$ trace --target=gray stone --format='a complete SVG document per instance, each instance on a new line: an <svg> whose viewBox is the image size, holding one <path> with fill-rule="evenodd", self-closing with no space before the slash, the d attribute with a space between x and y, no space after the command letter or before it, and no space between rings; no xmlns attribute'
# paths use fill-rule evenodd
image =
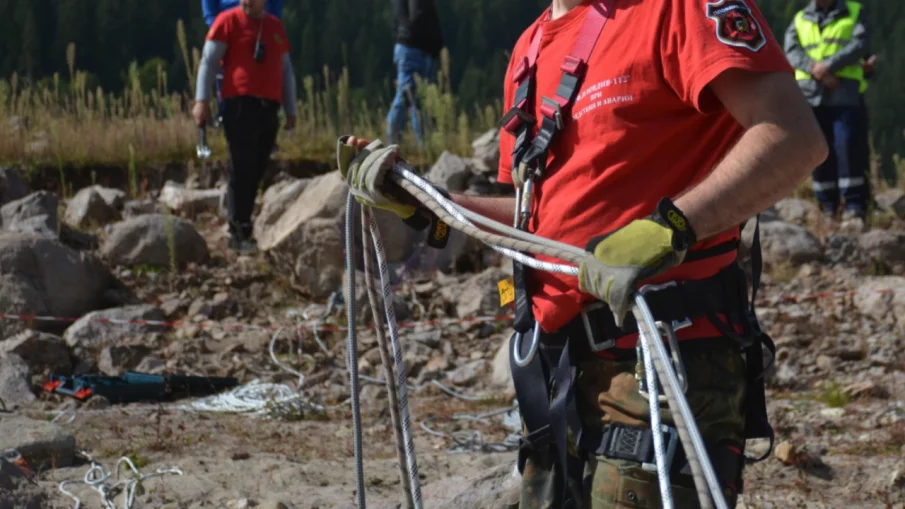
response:
<svg viewBox="0 0 905 509"><path fill-rule="evenodd" d="M109 226L110 230L101 248L101 254L114 264L134 266L142 264L169 268L173 262L180 268L189 263L203 263L209 259L209 251L204 239L197 231L192 224L177 217L160 214L149 214L128 219Z"/></svg>
<svg viewBox="0 0 905 509"><path fill-rule="evenodd" d="M67 317L80 316L101 306L104 301L103 294L115 282L109 271L96 257L89 253L76 251L55 241L19 233L0 233L0 310L8 314L22 314ZM24 329L26 322L0 321L0 337L9 337Z"/></svg>
<svg viewBox="0 0 905 509"><path fill-rule="evenodd" d="M507 509L518 505L521 478L515 470L515 457L512 461L504 463L470 477L456 476L429 484L424 487L424 499L431 502L430 507L435 507L439 509Z"/></svg>
<svg viewBox="0 0 905 509"><path fill-rule="evenodd" d="M32 391L30 385L30 372L27 364L20 356L13 354L8 354L4 356L0 356L0 398L7 408L20 406L35 401L36 397Z"/></svg>
<svg viewBox="0 0 905 509"><path fill-rule="evenodd" d="M156 321L166 320L163 314L156 306L146 304L101 310L87 314L71 325L64 333L63 337L67 344L79 354L86 352L98 352L107 346L120 345L124 344L135 335L163 332L165 328L159 325L149 325L137 323L128 323L122 324L110 323L111 320L131 322L147 320Z"/></svg>
<svg viewBox="0 0 905 509"><path fill-rule="evenodd" d="M118 220L120 216L119 210L123 208L124 192L113 189L106 189L99 186L91 186L82 189L68 202L63 220L68 225L79 228L104 225L110 222Z"/></svg>
<svg viewBox="0 0 905 509"><path fill-rule="evenodd" d="M500 129L491 129L472 143L473 153L473 161L475 166L475 170L481 173L485 173L496 174L499 168L500 152L499 137L500 133Z"/></svg>
<svg viewBox="0 0 905 509"><path fill-rule="evenodd" d="M821 260L823 254L820 242L814 235L802 227L781 221L773 221L761 224L761 240L764 263L771 265L789 263L797 265Z"/></svg>
<svg viewBox="0 0 905 509"><path fill-rule="evenodd" d="M0 342L0 357L11 354L17 355L23 359L30 369L32 375L47 375L53 372L69 373L72 368L69 349L64 340L56 335L32 330L27 330Z"/></svg>
<svg viewBox="0 0 905 509"><path fill-rule="evenodd" d="M431 168L425 178L431 182L448 191L457 193L462 192L467 188L468 181L473 174L472 165L471 161L448 152L444 151L441 155L438 160Z"/></svg>
<svg viewBox="0 0 905 509"><path fill-rule="evenodd" d="M4 205L8 203L25 197L28 193L28 187L15 168L0 168L0 206Z"/></svg>
<svg viewBox="0 0 905 509"><path fill-rule="evenodd" d="M824 256L826 262L832 264L841 264L852 265L862 263L868 259L861 247L858 238L852 236L836 233L832 233L826 237Z"/></svg>
<svg viewBox="0 0 905 509"><path fill-rule="evenodd" d="M28 478L23 470L9 462L0 459L0 509L44 509L51 506L47 497L47 491Z"/></svg>
<svg viewBox="0 0 905 509"><path fill-rule="evenodd" d="M172 211L178 214L193 217L204 211L216 211L220 206L227 188L211 189L189 189L178 183L171 181L166 181L157 200Z"/></svg>
<svg viewBox="0 0 905 509"><path fill-rule="evenodd" d="M863 314L881 322L890 324L898 327L900 331L905 332L905 277L891 276L866 278L861 284L854 295L853 301L857 309Z"/></svg>
<svg viewBox="0 0 905 509"><path fill-rule="evenodd" d="M126 371L133 370L151 351L149 348L141 346L110 346L103 349L100 355L98 366L101 372L111 376L119 376Z"/></svg>
<svg viewBox="0 0 905 509"><path fill-rule="evenodd" d="M819 208L814 202L807 200L792 198L788 198L780 201L775 204L775 209L782 220L800 225L805 225L811 223L816 220L820 213Z"/></svg>
<svg viewBox="0 0 905 509"><path fill-rule="evenodd" d="M509 330L503 333L503 334L496 353L492 361L491 386L496 389L503 390L514 393L514 389L511 374L509 354L511 334L515 331Z"/></svg>
<svg viewBox="0 0 905 509"><path fill-rule="evenodd" d="M125 202L123 208L123 216L128 219L133 217L161 212L158 204L151 200L132 200Z"/></svg>
<svg viewBox="0 0 905 509"><path fill-rule="evenodd" d="M47 191L38 191L18 200L10 202L0 208L0 218L2 218L2 226L5 231L27 233L49 238L58 238L58 210L59 202L55 194Z"/></svg>
<svg viewBox="0 0 905 509"><path fill-rule="evenodd" d="M905 219L905 191L897 189L892 189L877 194L876 201L881 208L891 212L901 219Z"/></svg>
<svg viewBox="0 0 905 509"><path fill-rule="evenodd" d="M500 314L503 309L500 303L498 282L508 277L507 273L500 268L492 267L478 274L471 276L461 284L441 289L441 293L449 300L455 303L458 318L486 315L494 316Z"/></svg>
<svg viewBox="0 0 905 509"><path fill-rule="evenodd" d="M447 377L450 382L456 385L463 386L469 386L474 385L488 370L491 364L487 361L482 359L469 362L461 366L448 374Z"/></svg>
<svg viewBox="0 0 905 509"><path fill-rule="evenodd" d="M868 255L871 259L891 265L905 263L905 233L885 230L874 230L860 236L858 240L861 250Z"/></svg>
<svg viewBox="0 0 905 509"><path fill-rule="evenodd" d="M0 450L11 449L17 450L34 470L40 470L71 466L74 459L76 442L72 432L58 425L42 420L35 420L15 415L0 414Z"/></svg>

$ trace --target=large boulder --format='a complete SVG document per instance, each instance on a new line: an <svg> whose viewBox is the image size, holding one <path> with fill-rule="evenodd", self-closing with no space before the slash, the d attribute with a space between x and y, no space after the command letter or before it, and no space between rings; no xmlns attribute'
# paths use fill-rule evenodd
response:
<svg viewBox="0 0 905 509"><path fill-rule="evenodd" d="M22 358L28 366L33 378L45 377L53 372L67 374L71 371L71 362L69 349L63 339L55 335L30 329L4 340L0 340L0 357L7 355L16 355Z"/></svg>
<svg viewBox="0 0 905 509"><path fill-rule="evenodd" d="M506 311L500 304L499 288L498 283L510 276L500 268L492 267L470 277L461 283L456 285L447 286L441 289L441 293L448 301L454 303L457 317L492 316L501 314Z"/></svg>
<svg viewBox="0 0 905 509"><path fill-rule="evenodd" d="M17 451L34 470L38 471L47 469L71 466L75 458L75 450L76 442L72 432L58 425L46 421L31 419L14 415L0 414L0 450L12 449Z"/></svg>
<svg viewBox="0 0 905 509"><path fill-rule="evenodd" d="M39 191L20 199L8 203L0 208L0 218L2 218L2 226L5 231L14 232L29 233L49 238L56 238L58 234L58 210L59 202L55 194L47 191Z"/></svg>
<svg viewBox="0 0 905 509"><path fill-rule="evenodd" d="M867 256L876 261L893 266L901 264L905 264L905 233L885 230L873 230L860 236L858 240L860 248Z"/></svg>
<svg viewBox="0 0 905 509"><path fill-rule="evenodd" d="M30 371L28 366L22 358L14 354L0 356L0 400L7 409L36 401L36 397L32 391L30 385Z"/></svg>
<svg viewBox="0 0 905 509"><path fill-rule="evenodd" d="M450 192L460 193L466 190L469 180L473 174L473 164L471 160L447 152L443 152L438 160L432 167L426 176L427 180L444 189Z"/></svg>
<svg viewBox="0 0 905 509"><path fill-rule="evenodd" d="M226 188L210 189L189 189L182 185L172 181L166 181L157 200L175 213L189 217L193 217L202 211L214 211L218 210L226 192Z"/></svg>
<svg viewBox="0 0 905 509"><path fill-rule="evenodd" d="M0 206L24 197L28 194L28 186L15 169L6 167L8 168L0 168Z"/></svg>
<svg viewBox="0 0 905 509"><path fill-rule="evenodd" d="M146 265L168 267L174 264L181 267L188 263L203 263L209 259L209 251L205 241L191 223L176 217L159 214L149 214L135 217L110 225L108 234L101 247L101 254L113 264L133 266Z"/></svg>
<svg viewBox="0 0 905 509"><path fill-rule="evenodd" d="M473 160L476 172L495 174L498 170L500 158L500 148L499 141L500 129L491 129L472 143L473 152Z"/></svg>
<svg viewBox="0 0 905 509"><path fill-rule="evenodd" d="M150 304L144 304L119 308L110 308L86 314L65 330L63 338L68 346L72 348L78 355L96 358L98 353L106 347L129 344L134 337L165 331L164 325L155 322L163 322L166 318L161 310Z"/></svg>
<svg viewBox="0 0 905 509"><path fill-rule="evenodd" d="M822 260L823 250L820 242L816 237L803 227L781 221L769 221L761 224L760 230L763 258L764 264L771 265L789 263L796 265ZM754 220L746 226L746 230L754 227Z"/></svg>
<svg viewBox="0 0 905 509"><path fill-rule="evenodd" d="M344 271L344 217L348 188L338 170L310 180L302 189L287 188L270 196L271 202L264 202L264 209L267 213L256 221L255 234L259 249L266 251L277 268L293 275L294 283L308 291L313 297L324 297L339 289ZM380 229L388 263L405 260L412 252L417 238L416 232L402 225L397 217L390 212L375 210L374 215ZM361 239L359 220L354 225L357 239ZM297 197L289 200L297 192Z"/></svg>
<svg viewBox="0 0 905 509"><path fill-rule="evenodd" d="M0 310L7 314L38 315L65 317L79 316L105 305L104 292L114 284L114 278L98 258L87 252L76 251L53 240L20 233L0 233ZM0 324L0 337L9 337L24 329L25 322L2 320Z"/></svg>
<svg viewBox="0 0 905 509"><path fill-rule="evenodd" d="M83 228L103 225L119 219L125 203L125 193L120 190L96 185L80 189L73 198L68 201L63 221L68 225L78 228Z"/></svg>

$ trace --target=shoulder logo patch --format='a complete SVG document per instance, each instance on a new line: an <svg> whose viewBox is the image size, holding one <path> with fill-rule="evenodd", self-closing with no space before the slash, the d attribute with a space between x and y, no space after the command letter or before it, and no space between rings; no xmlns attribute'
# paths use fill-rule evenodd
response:
<svg viewBox="0 0 905 509"><path fill-rule="evenodd" d="M757 20L743 0L719 0L707 3L707 16L716 22L716 37L722 42L728 45L738 47L744 47L756 52L766 44L766 37Z"/></svg>

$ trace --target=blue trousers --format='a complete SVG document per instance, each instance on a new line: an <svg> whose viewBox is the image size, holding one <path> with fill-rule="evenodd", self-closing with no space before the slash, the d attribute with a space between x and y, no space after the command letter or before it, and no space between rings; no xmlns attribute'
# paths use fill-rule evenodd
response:
<svg viewBox="0 0 905 509"><path fill-rule="evenodd" d="M820 206L826 212L835 214L838 210L841 199L844 199L846 209L861 214L866 212L870 193L867 178L869 166L869 150L866 133L867 125L866 109L863 105L848 107L815 107L814 112L823 132L830 150L827 158L813 173L813 187Z"/></svg>
<svg viewBox="0 0 905 509"><path fill-rule="evenodd" d="M407 113L411 116L412 128L420 145L423 141L423 133L416 87L415 75L419 75L422 80L433 82L436 76L436 60L426 52L397 43L394 48L394 62L397 68L397 84L396 93L388 113L387 122L387 136L389 143L396 143L400 141L402 132L405 127Z"/></svg>

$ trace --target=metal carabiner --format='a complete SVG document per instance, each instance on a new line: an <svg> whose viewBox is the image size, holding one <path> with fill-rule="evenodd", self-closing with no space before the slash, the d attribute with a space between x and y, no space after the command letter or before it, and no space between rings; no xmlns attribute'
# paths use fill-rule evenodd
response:
<svg viewBox="0 0 905 509"><path fill-rule="evenodd" d="M683 393L687 393L688 384L687 375L681 356L677 337L675 331L691 326L692 322L690 317L680 321L675 320L670 323L656 320L657 333L661 338L665 335L669 346L671 362L682 387ZM646 387L646 382L641 361L640 337L636 349L638 360L635 376L639 384L639 392L645 399L649 397ZM640 288L638 292L641 296L660 290L677 285L674 280L660 285L646 285ZM660 391L659 401L666 401L666 396Z"/></svg>
<svg viewBox="0 0 905 509"><path fill-rule="evenodd" d="M521 352L522 340L525 335L524 333L516 332L514 333L514 337L512 349L512 359L518 367L525 367L532 361L537 352L540 341L540 326L536 322L532 334L531 343L529 347L529 351L522 357Z"/></svg>

